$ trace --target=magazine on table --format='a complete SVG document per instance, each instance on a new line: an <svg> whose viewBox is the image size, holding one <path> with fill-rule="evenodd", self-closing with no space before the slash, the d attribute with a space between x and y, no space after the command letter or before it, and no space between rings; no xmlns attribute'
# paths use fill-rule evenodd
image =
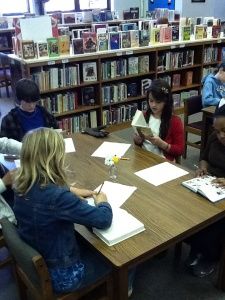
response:
<svg viewBox="0 0 225 300"><path fill-rule="evenodd" d="M198 177L182 182L182 185L188 188L194 192L197 193L199 193L205 197L212 202L216 202L220 200L225 199L225 188L220 187L216 184L214 184L213 185L212 180L216 178L212 176L205 176L201 177Z"/></svg>

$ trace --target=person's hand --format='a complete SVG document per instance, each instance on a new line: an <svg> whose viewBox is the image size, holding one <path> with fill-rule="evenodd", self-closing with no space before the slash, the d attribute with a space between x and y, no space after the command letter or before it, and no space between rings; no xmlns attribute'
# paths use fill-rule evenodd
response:
<svg viewBox="0 0 225 300"><path fill-rule="evenodd" d="M216 186L225 187L225 178L217 178L213 180L212 179L212 183L218 185Z"/></svg>
<svg viewBox="0 0 225 300"><path fill-rule="evenodd" d="M148 135L150 136L146 136L147 141L148 140L154 145L158 147L159 147L159 148L164 150L165 148L166 145L167 147L167 143L164 141L158 136L152 136Z"/></svg>
<svg viewBox="0 0 225 300"><path fill-rule="evenodd" d="M98 194L94 194L93 196L95 203L95 205L97 205L102 202L107 202L107 197L105 193L101 192Z"/></svg>
<svg viewBox="0 0 225 300"><path fill-rule="evenodd" d="M208 174L207 168L203 167L199 167L196 171L196 175L197 177L201 177Z"/></svg>
<svg viewBox="0 0 225 300"><path fill-rule="evenodd" d="M86 189L81 189L73 187L70 187L70 191L81 198L91 197L95 194L98 192Z"/></svg>
<svg viewBox="0 0 225 300"><path fill-rule="evenodd" d="M134 142L135 144L140 146L141 145L142 145L144 139L144 135L135 134L134 137Z"/></svg>
<svg viewBox="0 0 225 300"><path fill-rule="evenodd" d="M5 186L11 186L13 183L14 178L15 174L15 170L10 170L12 171L8 171L3 177L2 180Z"/></svg>

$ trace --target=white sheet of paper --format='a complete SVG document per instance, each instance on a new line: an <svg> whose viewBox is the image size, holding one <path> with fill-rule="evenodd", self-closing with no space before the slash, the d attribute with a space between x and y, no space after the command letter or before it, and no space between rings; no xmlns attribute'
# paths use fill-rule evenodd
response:
<svg viewBox="0 0 225 300"><path fill-rule="evenodd" d="M168 162L165 162L139 171L134 174L136 175L150 183L156 186L167 182L188 174L188 172Z"/></svg>
<svg viewBox="0 0 225 300"><path fill-rule="evenodd" d="M14 161L16 168L20 168L20 159L18 159L14 160Z"/></svg>
<svg viewBox="0 0 225 300"><path fill-rule="evenodd" d="M119 208L133 193L137 188L138 187L124 185L122 184L112 182L108 181L104 181L101 191L105 193L107 197L108 201L112 207L113 208ZM89 204L93 206L95 205L94 202L93 198L88 198L87 200ZM100 188L101 185L100 185L94 190L98 192Z"/></svg>
<svg viewBox="0 0 225 300"><path fill-rule="evenodd" d="M65 153L75 152L76 151L75 148L73 141L73 139L71 138L66 138L64 139L65 145Z"/></svg>
<svg viewBox="0 0 225 300"><path fill-rule="evenodd" d="M121 157L124 155L131 145L132 144L121 143L107 142L103 142L95 151L91 156L100 157L104 158L116 155L116 156Z"/></svg>

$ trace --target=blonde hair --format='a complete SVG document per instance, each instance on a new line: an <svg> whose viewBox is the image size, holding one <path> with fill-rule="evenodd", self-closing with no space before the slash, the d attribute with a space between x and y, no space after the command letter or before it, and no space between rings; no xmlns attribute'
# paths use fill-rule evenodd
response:
<svg viewBox="0 0 225 300"><path fill-rule="evenodd" d="M52 129L48 128L39 128L26 134L24 138L22 147L20 161L21 159L21 166L18 171L16 176L15 185L15 189L18 194L23 195L27 193L37 181L39 185L44 186L50 183L54 183L61 186L67 185L65 171L64 172L65 149L65 144L62 135Z"/></svg>

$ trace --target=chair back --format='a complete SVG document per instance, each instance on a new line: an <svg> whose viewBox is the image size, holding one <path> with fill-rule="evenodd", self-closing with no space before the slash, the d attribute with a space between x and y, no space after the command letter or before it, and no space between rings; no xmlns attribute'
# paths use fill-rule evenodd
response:
<svg viewBox="0 0 225 300"><path fill-rule="evenodd" d="M5 243L14 261L16 266L16 270L19 274L19 278L21 278L27 288L28 287L33 293L31 294L36 295L35 299L49 300L53 299L53 296L51 282L47 267L44 260L40 254L34 249L26 243L20 238L16 228L7 218L2 218L0 222Z"/></svg>
<svg viewBox="0 0 225 300"><path fill-rule="evenodd" d="M9 59L7 55L3 53L0 53L0 88L3 87L7 88L6 89L7 97L9 97L9 87L11 84L11 75L9 67Z"/></svg>
<svg viewBox="0 0 225 300"><path fill-rule="evenodd" d="M200 95L196 95L198 96L195 96L188 98L184 100L184 116L188 116L187 117L197 113L201 112L202 108L203 108L202 103L202 96Z"/></svg>

